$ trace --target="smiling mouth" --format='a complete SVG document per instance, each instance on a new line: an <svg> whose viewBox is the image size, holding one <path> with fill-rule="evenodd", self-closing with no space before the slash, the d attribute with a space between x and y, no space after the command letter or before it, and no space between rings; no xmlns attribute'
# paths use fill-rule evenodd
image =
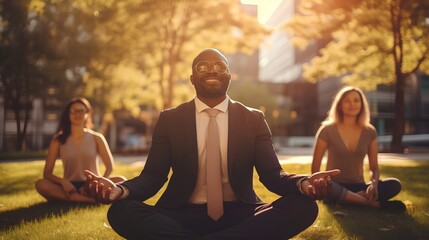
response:
<svg viewBox="0 0 429 240"><path fill-rule="evenodd" d="M216 78L206 78L204 81L205 84L217 84L221 82L221 80Z"/></svg>
<svg viewBox="0 0 429 240"><path fill-rule="evenodd" d="M216 82L220 82L220 80L218 79L207 79L203 82L209 83Z"/></svg>

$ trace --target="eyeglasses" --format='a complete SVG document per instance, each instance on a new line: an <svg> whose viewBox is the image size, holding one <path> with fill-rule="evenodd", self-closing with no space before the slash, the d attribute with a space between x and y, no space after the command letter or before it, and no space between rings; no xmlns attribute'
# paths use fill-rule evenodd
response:
<svg viewBox="0 0 429 240"><path fill-rule="evenodd" d="M84 114L88 113L88 110L86 109L76 109L72 108L70 111L71 114Z"/></svg>
<svg viewBox="0 0 429 240"><path fill-rule="evenodd" d="M222 74L228 72L228 64L222 61L218 61L213 63L211 63L204 61L200 61L202 62L198 62L195 66L195 71L200 74L204 74L210 71L210 69L212 69L216 72Z"/></svg>

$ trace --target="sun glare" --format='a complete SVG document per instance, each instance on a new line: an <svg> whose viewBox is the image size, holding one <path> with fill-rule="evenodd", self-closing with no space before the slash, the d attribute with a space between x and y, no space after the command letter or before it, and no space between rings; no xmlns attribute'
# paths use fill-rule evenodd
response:
<svg viewBox="0 0 429 240"><path fill-rule="evenodd" d="M250 4L257 5L258 7L258 21L262 24L266 23L267 21L274 11L282 1L283 0L241 0L242 5L243 4Z"/></svg>

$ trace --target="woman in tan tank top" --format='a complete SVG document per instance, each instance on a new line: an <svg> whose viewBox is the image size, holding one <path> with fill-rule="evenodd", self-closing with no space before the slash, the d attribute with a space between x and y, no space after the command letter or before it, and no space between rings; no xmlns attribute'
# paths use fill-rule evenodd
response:
<svg viewBox="0 0 429 240"><path fill-rule="evenodd" d="M322 159L327 151L327 157L326 170L335 169L340 169L341 173L339 175L332 177L333 186L328 200L332 202L362 205L378 208L401 211L406 211L405 206L402 202L397 200L393 201L389 200L398 194L401 189L401 184L399 180L395 178L390 178L380 179L380 174L378 162L378 147L377 134L375 129L370 123L370 115L368 103L362 90L356 87L347 86L340 90L337 94L333 102L327 118L317 132L312 165L312 173L320 171ZM364 177L364 159L368 155L370 181L365 182Z"/></svg>
<svg viewBox="0 0 429 240"><path fill-rule="evenodd" d="M49 148L43 173L43 178L36 181L35 186L36 190L45 198L49 201L91 202L96 202L94 199L86 195L83 188L86 178L84 174L84 170L89 170L100 174L99 170L98 157L100 157L105 167L105 171L103 176L108 178L115 182L122 182L126 178L119 176L114 177L110 176L113 170L114 163L113 158L108 145L103 135L92 130L92 109L90 104L85 98L77 97L69 101L62 113L57 132L52 138ZM57 158L61 158L63 165L63 177L55 176L53 172Z"/></svg>

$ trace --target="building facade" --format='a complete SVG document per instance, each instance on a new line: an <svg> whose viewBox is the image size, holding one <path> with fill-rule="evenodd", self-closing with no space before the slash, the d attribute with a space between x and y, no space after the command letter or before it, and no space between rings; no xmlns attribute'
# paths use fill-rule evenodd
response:
<svg viewBox="0 0 429 240"><path fill-rule="evenodd" d="M310 61L313 56L317 55L319 47L319 42L315 41L311 42L307 48L303 50L298 49L293 46L290 38L285 30L275 28L289 21L295 13L296 9L296 1L282 1L274 12L265 25L270 28L274 29L273 33L267 38L260 48L259 69L259 81L272 84L276 86L279 102L279 107L290 110L290 120L287 125L285 133L289 136L308 136L314 134L314 129L318 121L317 116L318 103L317 92L317 85L308 83L302 79L302 69L303 63Z"/></svg>
<svg viewBox="0 0 429 240"><path fill-rule="evenodd" d="M303 50L298 49L292 45L291 41L286 31L275 27L288 22L294 14L299 0L295 1L284 0L278 7L265 26L275 29L272 33L260 47L259 70L259 81L275 84L282 89L281 94L282 102L287 104L295 120L288 124L287 136L313 136L325 117L335 95L344 85L339 78L324 79L316 84L307 83L302 77L302 67L304 63L308 63L313 57L319 54L319 50L326 45L327 40L311 41L307 48ZM405 135L429 134L429 87L429 76L419 73L407 80L405 100L406 112ZM373 125L376 127L379 135L391 135L394 129L395 113L395 99L394 85L389 86L378 86L377 91L366 92L370 106Z"/></svg>

